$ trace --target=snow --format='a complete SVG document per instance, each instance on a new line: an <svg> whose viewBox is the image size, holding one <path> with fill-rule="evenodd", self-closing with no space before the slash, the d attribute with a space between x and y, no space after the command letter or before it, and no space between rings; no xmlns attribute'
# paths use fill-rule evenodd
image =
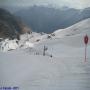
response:
<svg viewBox="0 0 90 90"><path fill-rule="evenodd" d="M28 53L23 52L19 51L14 51L12 52L4 53L0 53L0 85L3 86L17 86L21 89L19 90L88 90L90 89L89 85L90 87L90 62L89 60L90 58L88 58L86 64L84 61L84 57L78 57L68 56L68 57L64 55L63 57L62 54L59 54L59 57L55 57L49 58L51 57L45 56L45 57L41 55L31 55ZM89 49L90 51L90 46ZM64 46L63 47L64 49Z"/></svg>
<svg viewBox="0 0 90 90"><path fill-rule="evenodd" d="M51 36L51 39L47 38L49 34L46 34L42 35L38 33L33 32L32 34L25 34L21 36L21 40L17 43L16 41L18 40L8 40L1 42L1 47L3 46L5 52L0 52L0 86L15 86L19 87L19 90L90 90L90 45L90 40L87 46L87 60L85 63L84 56L85 45L83 41L83 37L87 34L90 38L89 23L90 19L88 19L63 30L58 30L54 32L55 34L55 36ZM43 56L43 51L45 45L48 49L45 56ZM37 39L40 39L39 43L38 41L37 43ZM11 51L10 50L10 49L16 49ZM12 48L12 46L14 47L16 48ZM79 28L76 30L74 29ZM52 57L49 56L52 55ZM15 43L15 47L14 45ZM9 49L8 47L9 45Z"/></svg>
<svg viewBox="0 0 90 90"><path fill-rule="evenodd" d="M27 47L34 47L33 43L27 42L25 43Z"/></svg>
<svg viewBox="0 0 90 90"><path fill-rule="evenodd" d="M82 34L80 33L84 34L88 34L88 33L85 32L89 32L89 35L90 35L90 34L89 30L90 32L90 24L89 26L90 22L90 18L87 19L82 21L78 23L76 23L76 24L64 29L62 29L56 30L53 34L57 35L56 36L56 38L61 38L67 36L75 35L78 34Z"/></svg>
<svg viewBox="0 0 90 90"><path fill-rule="evenodd" d="M5 41L0 42L0 47L1 51L5 51L3 52L10 50L18 48L18 44L15 42L18 40L10 40L6 39Z"/></svg>

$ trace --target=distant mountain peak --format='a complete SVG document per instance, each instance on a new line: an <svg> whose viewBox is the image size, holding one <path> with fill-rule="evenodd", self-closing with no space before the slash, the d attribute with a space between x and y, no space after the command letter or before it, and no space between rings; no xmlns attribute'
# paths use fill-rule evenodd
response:
<svg viewBox="0 0 90 90"><path fill-rule="evenodd" d="M80 21L84 20L85 19L90 18L90 8L82 9L84 10L78 9L65 7L59 8L61 9L52 7L40 6L33 6L31 7L27 7L29 8L22 9L15 13L15 15L21 17L21 18L28 26L32 28L33 31L40 32L51 33L57 29L63 29L69 27L74 24L79 22Z"/></svg>

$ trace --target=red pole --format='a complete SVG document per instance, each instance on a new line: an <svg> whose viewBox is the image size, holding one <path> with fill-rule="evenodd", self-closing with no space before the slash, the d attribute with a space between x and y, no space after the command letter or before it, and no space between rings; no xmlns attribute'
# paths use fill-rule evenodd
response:
<svg viewBox="0 0 90 90"><path fill-rule="evenodd" d="M87 46L88 42L88 38L87 34L84 38L85 48L85 63L87 60L86 61L87 58Z"/></svg>
<svg viewBox="0 0 90 90"><path fill-rule="evenodd" d="M87 60L87 43L85 46L85 63Z"/></svg>

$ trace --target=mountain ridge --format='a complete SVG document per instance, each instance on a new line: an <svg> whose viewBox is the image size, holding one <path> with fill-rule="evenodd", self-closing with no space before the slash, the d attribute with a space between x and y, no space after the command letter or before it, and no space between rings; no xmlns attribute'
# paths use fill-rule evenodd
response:
<svg viewBox="0 0 90 90"><path fill-rule="evenodd" d="M12 40L5 40L1 42L0 43L0 49L3 51L8 51L10 50L19 48L19 49L34 48L34 46L45 44L46 45L45 43L48 42L52 43L53 41L53 44L58 43L60 42L58 41L63 41L60 43L65 43L67 46L67 44L72 45L75 47L80 47L84 45L83 39L86 34L87 34L89 38L90 36L90 28L89 21L90 23L90 18L85 20L84 20L80 22L65 29L60 30L62 29L57 30L54 32L50 34L45 34L44 32L44 34L33 32L30 34L26 34L20 35L20 39L18 42L16 39ZM74 42L74 46L73 44ZM37 49L39 49L38 47Z"/></svg>
<svg viewBox="0 0 90 90"><path fill-rule="evenodd" d="M22 9L16 12L15 15L20 17L27 25L31 27L33 31L39 32L52 33L54 30L67 28L68 27L74 24L79 22L80 21L85 19L90 18L90 8L86 8L82 10L80 9L69 8L65 9L67 8L63 9L59 9L51 7L39 6L33 6L29 8Z"/></svg>
<svg viewBox="0 0 90 90"><path fill-rule="evenodd" d="M89 26L90 22L90 18L83 20L71 26L64 29L59 29L52 33L55 34L57 37L68 36L81 33L86 34L90 34L90 33L88 33L90 29L90 24Z"/></svg>
<svg viewBox="0 0 90 90"><path fill-rule="evenodd" d="M29 32L29 29L26 29L26 31L24 29L24 27L28 27L24 25L23 22L16 17L8 11L4 9L0 8L0 38L8 38L12 39L17 38L19 39L19 34L21 34L27 32Z"/></svg>

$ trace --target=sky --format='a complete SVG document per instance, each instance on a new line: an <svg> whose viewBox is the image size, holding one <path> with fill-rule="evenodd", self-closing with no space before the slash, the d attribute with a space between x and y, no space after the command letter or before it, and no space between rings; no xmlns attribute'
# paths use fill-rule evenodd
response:
<svg viewBox="0 0 90 90"><path fill-rule="evenodd" d="M64 7L65 6L74 8L81 9L85 8L90 7L90 0L0 0L0 5L3 6L21 6L25 7L35 5L49 5L57 7Z"/></svg>

